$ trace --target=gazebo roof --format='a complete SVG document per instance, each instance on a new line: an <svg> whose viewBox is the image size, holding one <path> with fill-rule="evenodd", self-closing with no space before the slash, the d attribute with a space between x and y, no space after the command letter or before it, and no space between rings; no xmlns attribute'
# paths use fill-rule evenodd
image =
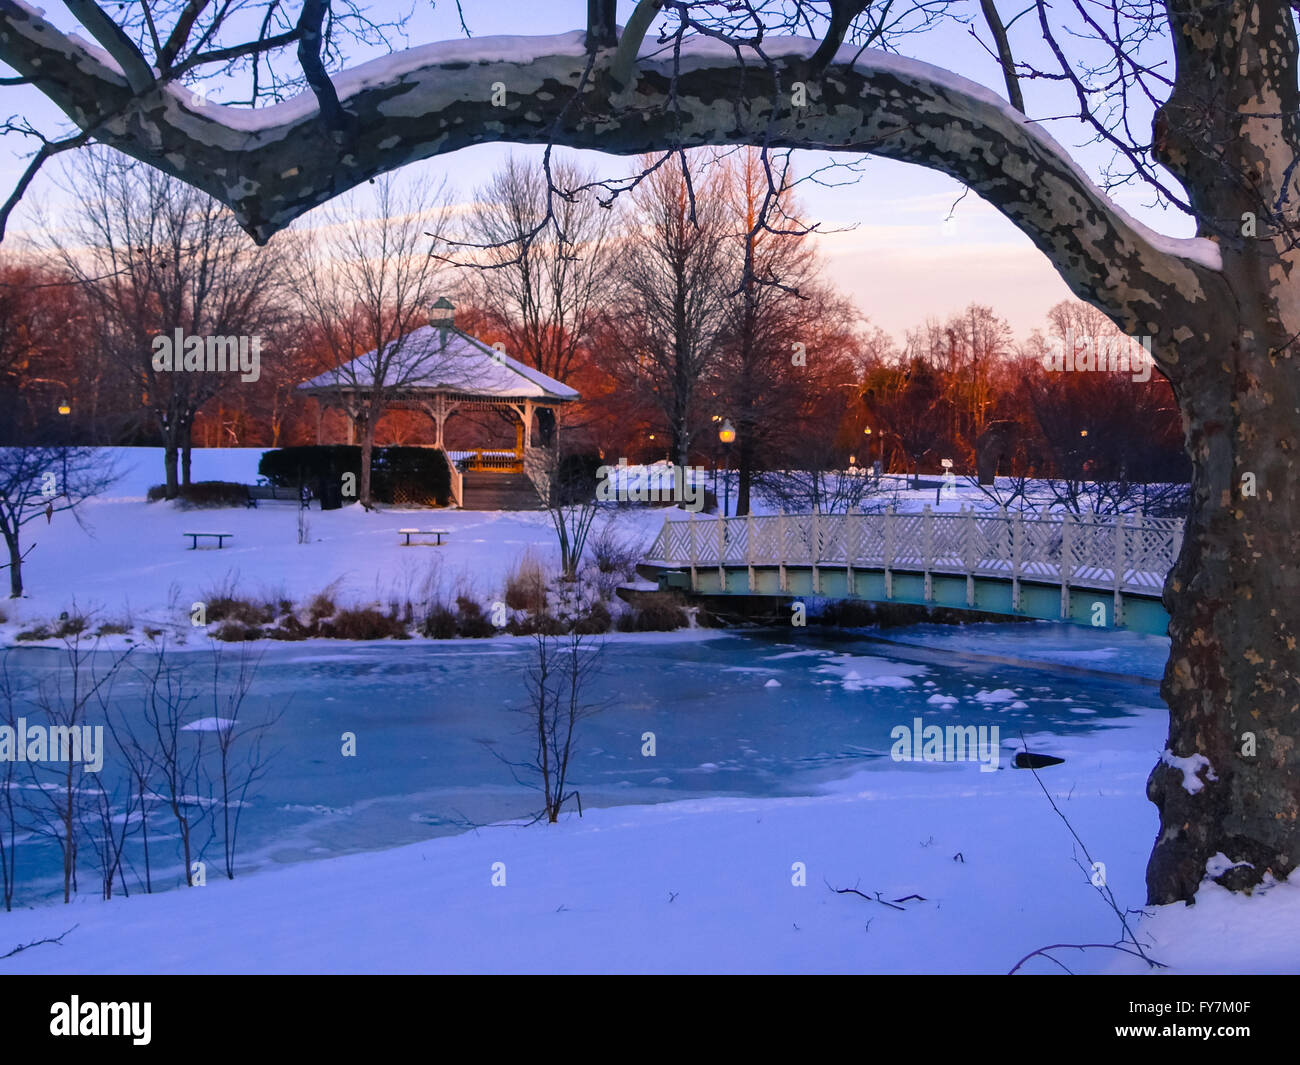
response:
<svg viewBox="0 0 1300 1065"><path fill-rule="evenodd" d="M530 399L543 402L561 402L579 399L578 391L452 327L447 328L444 348L439 326L424 326L406 336L384 371L385 387L408 393L442 393L498 399ZM364 391L373 386L377 360L374 350L297 386L301 391Z"/></svg>

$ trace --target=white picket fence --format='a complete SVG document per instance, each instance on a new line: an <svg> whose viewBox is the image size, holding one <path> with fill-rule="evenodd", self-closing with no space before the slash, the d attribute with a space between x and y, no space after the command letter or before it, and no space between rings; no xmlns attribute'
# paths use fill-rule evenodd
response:
<svg viewBox="0 0 1300 1065"><path fill-rule="evenodd" d="M1158 595L1183 543L1183 520L1145 517L1139 512L1127 515L983 512L934 513L928 505L921 512L835 515L783 515L667 520L647 555L646 562L695 567L734 566L809 566L982 576Z"/></svg>

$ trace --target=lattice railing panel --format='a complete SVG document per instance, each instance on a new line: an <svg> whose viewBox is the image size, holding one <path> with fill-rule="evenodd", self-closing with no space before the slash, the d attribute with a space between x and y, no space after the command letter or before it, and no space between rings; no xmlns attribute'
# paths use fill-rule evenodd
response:
<svg viewBox="0 0 1300 1065"><path fill-rule="evenodd" d="M846 566L980 575L1158 592L1181 547L1183 522L1132 515L1121 518L1100 515L935 513L926 510L917 514L771 515L744 518L667 521L649 552L652 560L701 566L738 565Z"/></svg>

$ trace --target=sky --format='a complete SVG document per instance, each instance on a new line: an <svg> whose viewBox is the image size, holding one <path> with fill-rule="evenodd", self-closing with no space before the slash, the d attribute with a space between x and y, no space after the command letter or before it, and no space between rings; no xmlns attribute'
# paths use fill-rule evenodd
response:
<svg viewBox="0 0 1300 1065"><path fill-rule="evenodd" d="M805 182L799 189L806 217L820 224L819 245L830 275L869 320L901 341L906 330L959 311L971 302L987 304L1008 320L1017 338L1042 325L1048 308L1072 295L1046 260L1011 223L952 179L920 167L873 157L854 183L830 189ZM559 33L582 26L586 0L463 0L465 19L473 35ZM905 54L943 65L1006 95L999 69L969 31L979 5L955 0L950 9L968 22L954 21L901 42ZM460 199L468 199L510 152L539 157L540 149L496 144L477 147L410 166L406 171L445 177ZM425 2L413 9L406 42L412 45L463 36L454 2ZM1148 207L1146 190L1134 187L1115 197L1121 206L1153 228L1172 236L1192 236L1192 221L1177 210ZM1089 135L1076 122L1049 122L1046 126L1095 179L1110 153L1086 144ZM10 101L4 112L23 114L44 131L57 130L61 115L31 87L5 87ZM1036 81L1027 93L1030 117L1044 119L1067 112L1070 105L1058 89ZM1052 63L1029 17L1011 28L1017 55L1046 67ZM61 186L54 166L35 181L27 199L51 205L54 214L76 194ZM31 144L9 135L0 146L0 180L8 190L20 172ZM607 175L627 173L630 161L588 152L575 154ZM395 0L373 0L367 7L391 17L408 8ZM819 165L826 157L800 152L804 173ZM17 230L34 225L26 205L14 219ZM69 15L56 10L49 15L62 29L74 28ZM207 86L210 98L220 103L225 86ZM625 21L634 4L620 1L619 19Z"/></svg>

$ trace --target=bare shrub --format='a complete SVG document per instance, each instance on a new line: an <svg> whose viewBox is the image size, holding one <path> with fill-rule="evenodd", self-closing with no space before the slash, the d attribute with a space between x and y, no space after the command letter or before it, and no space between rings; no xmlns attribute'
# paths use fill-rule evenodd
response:
<svg viewBox="0 0 1300 1065"><path fill-rule="evenodd" d="M443 603L435 603L429 609L421 626L421 632L424 636L435 639L452 639L458 634L458 621L456 613Z"/></svg>
<svg viewBox="0 0 1300 1065"><path fill-rule="evenodd" d="M514 569L507 577L505 589L505 604L512 609L536 613L545 611L547 600L546 584L544 572L540 562L531 549L527 549L520 557Z"/></svg>
<svg viewBox="0 0 1300 1065"><path fill-rule="evenodd" d="M618 623L618 631L670 631L689 626L689 620L685 611L679 603L669 598L651 598L635 609L620 616Z"/></svg>
<svg viewBox="0 0 1300 1065"><path fill-rule="evenodd" d="M404 639L409 637L406 627L398 617L387 615L372 607L348 608L339 611L330 619L320 622L318 630L320 636L349 640Z"/></svg>

